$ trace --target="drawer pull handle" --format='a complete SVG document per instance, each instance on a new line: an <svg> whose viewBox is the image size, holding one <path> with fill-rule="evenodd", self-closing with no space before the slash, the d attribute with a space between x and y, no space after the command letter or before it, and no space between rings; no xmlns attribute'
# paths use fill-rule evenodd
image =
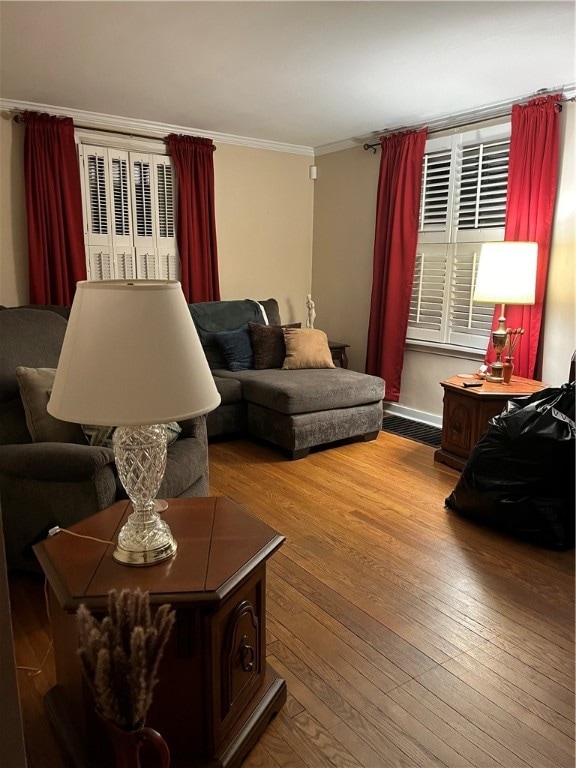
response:
<svg viewBox="0 0 576 768"><path fill-rule="evenodd" d="M240 651L242 668L244 672L251 672L254 668L255 652L253 647L248 644L248 635L243 635L241 642Z"/></svg>

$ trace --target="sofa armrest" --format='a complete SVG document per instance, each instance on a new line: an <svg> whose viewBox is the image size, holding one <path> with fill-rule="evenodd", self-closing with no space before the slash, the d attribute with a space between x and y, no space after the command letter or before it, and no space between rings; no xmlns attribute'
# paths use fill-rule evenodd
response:
<svg viewBox="0 0 576 768"><path fill-rule="evenodd" d="M207 443L207 437L206 416L204 415L194 418L185 420L178 422L182 429L182 431L178 439L195 437L203 443Z"/></svg>
<svg viewBox="0 0 576 768"><path fill-rule="evenodd" d="M0 473L8 476L25 478L29 480L59 482L77 482L92 479L104 466L115 463L113 452L110 448L69 443L44 443L14 444L0 446Z"/></svg>

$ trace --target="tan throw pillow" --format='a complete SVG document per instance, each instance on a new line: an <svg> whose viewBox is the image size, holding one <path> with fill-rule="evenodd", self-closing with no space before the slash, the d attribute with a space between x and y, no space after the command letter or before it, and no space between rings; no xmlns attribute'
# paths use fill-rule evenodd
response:
<svg viewBox="0 0 576 768"><path fill-rule="evenodd" d="M286 356L282 368L286 370L324 368L336 368L328 345L328 338L325 332L318 329L283 329L286 351Z"/></svg>
<svg viewBox="0 0 576 768"><path fill-rule="evenodd" d="M60 420L50 415L47 410L47 406L50 396L56 371L52 368L32 368L20 366L15 369L19 386L21 399L24 407L27 426L33 442L55 442L87 444L81 425Z"/></svg>

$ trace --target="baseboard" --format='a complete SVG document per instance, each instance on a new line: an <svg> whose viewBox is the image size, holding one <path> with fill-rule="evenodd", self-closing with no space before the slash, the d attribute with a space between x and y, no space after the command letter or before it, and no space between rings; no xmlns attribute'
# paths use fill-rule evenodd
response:
<svg viewBox="0 0 576 768"><path fill-rule="evenodd" d="M384 414L399 416L410 420L423 423L432 426L440 428L442 427L442 417L413 409L394 403L390 403L384 402Z"/></svg>

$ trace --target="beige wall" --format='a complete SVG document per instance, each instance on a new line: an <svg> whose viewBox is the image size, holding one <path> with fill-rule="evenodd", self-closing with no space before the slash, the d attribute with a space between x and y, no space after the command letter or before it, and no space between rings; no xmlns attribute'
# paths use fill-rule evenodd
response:
<svg viewBox="0 0 576 768"><path fill-rule="evenodd" d="M14 125L13 121L2 116L0 120L0 304L11 306L28 302L28 276L26 223L23 172L23 144L24 132L21 126Z"/></svg>
<svg viewBox="0 0 576 768"><path fill-rule="evenodd" d="M282 319L286 322L306 320L305 299L311 289L313 204L314 182L309 179L309 166L313 161L311 157L268 150L220 144L215 154L216 213L221 294L222 299L274 297L278 299Z"/></svg>
<svg viewBox="0 0 576 768"><path fill-rule="evenodd" d="M314 215L314 238L312 276L312 291L317 315L315 327L325 330L331 339L350 344L348 352L350 369L364 371L372 276L372 259L374 228L374 216L378 175L379 157L365 151L360 147L317 157L318 177L315 182Z"/></svg>
<svg viewBox="0 0 576 768"><path fill-rule="evenodd" d="M558 181L558 193L553 232L553 244L548 278L544 324L545 332L545 341L542 378L546 382L556 385L565 382L569 358L576 347L576 275L575 271L576 243L576 104L566 103L563 110L561 145L562 160Z"/></svg>
<svg viewBox="0 0 576 768"><path fill-rule="evenodd" d="M318 178L315 183L313 269L312 289L318 315L317 326L325 329L331 337L350 344L349 356L352 368L364 371L372 273L375 206L379 167L379 153L375 155L358 147L317 157ZM574 157L576 145L575 104L567 103L562 113L561 126L563 147L549 275L544 340L543 380L552 385L560 385L566 380L571 354L576 346L574 265L576 216ZM428 414L430 423L439 423L442 411L442 390L438 382L456 373L476 370L480 361L407 349L405 356L400 403L395 409L408 415Z"/></svg>
<svg viewBox="0 0 576 768"><path fill-rule="evenodd" d="M308 169L313 159L308 156L220 143L214 156L217 227L221 294L223 299L277 297L283 319L289 321L305 319L305 300L311 285L312 232L314 183L309 178ZM27 248L25 207L22 170L23 128L3 118L0 122L0 181L1 185L0 268L0 304L14 305L28 303Z"/></svg>

